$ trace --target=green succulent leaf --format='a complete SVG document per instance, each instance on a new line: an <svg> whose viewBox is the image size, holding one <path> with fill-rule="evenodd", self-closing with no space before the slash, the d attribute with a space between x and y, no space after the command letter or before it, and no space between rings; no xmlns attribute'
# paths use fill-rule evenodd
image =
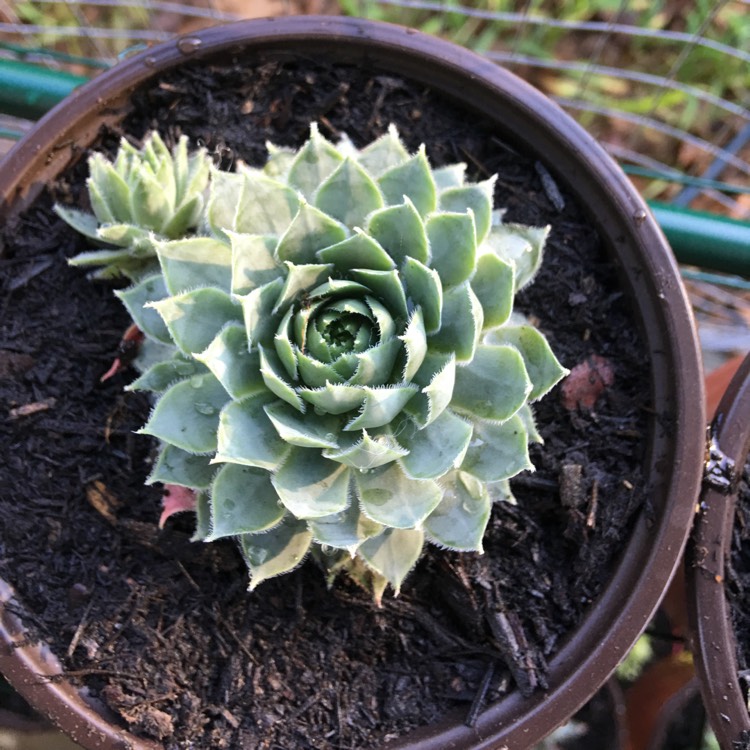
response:
<svg viewBox="0 0 750 750"><path fill-rule="evenodd" d="M528 398L529 402L534 402L550 391L569 371L561 366L544 336L535 328L529 325L506 326L492 332L490 342L498 344L506 344L516 347L523 357L526 369L533 386Z"/></svg>
<svg viewBox="0 0 750 750"><path fill-rule="evenodd" d="M390 380L398 356L402 348L398 339L390 339L355 355L358 363L357 368L349 382L353 385L377 386L386 384Z"/></svg>
<svg viewBox="0 0 750 750"><path fill-rule="evenodd" d="M461 362L470 362L474 356L483 329L483 312L481 304L467 281L444 292L441 325L440 329L428 338L430 348L436 351L446 353L455 352L457 359Z"/></svg>
<svg viewBox="0 0 750 750"><path fill-rule="evenodd" d="M187 378L207 372L207 368L198 362L180 355L171 359L156 362L142 373L143 374L124 388L129 391L150 391L159 395L176 383Z"/></svg>
<svg viewBox="0 0 750 750"><path fill-rule="evenodd" d="M279 525L286 513L271 482L271 475L267 471L253 467L228 464L219 469L211 489L211 532L206 541L212 541L220 538L267 531Z"/></svg>
<svg viewBox="0 0 750 750"><path fill-rule="evenodd" d="M170 444L163 444L154 468L146 481L148 485L156 483L172 484L197 489L208 489L211 484L216 473L216 467L210 463L210 456L193 454Z"/></svg>
<svg viewBox="0 0 750 750"><path fill-rule="evenodd" d="M247 337L244 326L231 323L224 327L204 351L194 355L194 359L206 366L219 381L233 399L238 400L266 391L260 372L260 357L257 350L249 350Z"/></svg>
<svg viewBox="0 0 750 750"><path fill-rule="evenodd" d="M439 417L450 403L454 388L456 369L455 353L449 355L433 353L428 351L421 368L414 377L414 382L423 386L421 390L405 407L405 412L411 416L420 427L425 427Z"/></svg>
<svg viewBox="0 0 750 750"><path fill-rule="evenodd" d="M367 393L365 388L359 386L341 385L328 382L325 386L313 389L301 388L297 391L303 400L311 404L317 412L337 415L346 413L361 406L367 397Z"/></svg>
<svg viewBox="0 0 750 750"><path fill-rule="evenodd" d="M293 447L279 470L272 476L271 480L284 506L297 518L305 519L321 517L344 511L350 502L349 490L351 470L342 464L324 459L318 449Z"/></svg>
<svg viewBox="0 0 750 750"><path fill-rule="evenodd" d="M491 502L487 488L475 478L457 470L448 475L443 482L444 494L440 503L424 522L424 529L429 540L442 547L455 550L483 552L482 539L490 516Z"/></svg>
<svg viewBox="0 0 750 750"><path fill-rule="evenodd" d="M154 174L142 168L137 174L129 191L130 195L132 215L137 224L161 233L172 214L172 204L162 185Z"/></svg>
<svg viewBox="0 0 750 750"><path fill-rule="evenodd" d="M350 421L343 429L347 432L366 428L375 428L389 424L402 410L406 404L416 393L417 387L411 384L378 387L362 387L365 396L359 415Z"/></svg>
<svg viewBox="0 0 750 750"><path fill-rule="evenodd" d="M408 298L417 306L422 309L426 333L431 334L436 332L440 329L442 316L443 298L442 284L439 275L436 270L429 268L413 258L406 258L401 269Z"/></svg>
<svg viewBox="0 0 750 750"><path fill-rule="evenodd" d="M241 306L249 344L254 347L260 344L271 346L281 321L281 316L273 313L284 283L281 278L277 278L272 281L256 288L244 295L235 297Z"/></svg>
<svg viewBox="0 0 750 750"><path fill-rule="evenodd" d="M396 593L399 593L403 580L416 564L421 554L424 543L424 532L416 529L399 529L395 528L385 530L382 534L367 540L359 547L357 553L366 563L370 567L385 578L393 587Z"/></svg>
<svg viewBox="0 0 750 750"><path fill-rule="evenodd" d="M341 448L326 450L322 453L324 457L362 471L382 466L406 455L407 451L387 430L374 431L372 435L363 429L361 435L348 436L345 432L340 438Z"/></svg>
<svg viewBox="0 0 750 750"><path fill-rule="evenodd" d="M204 351L227 323L242 322L242 308L227 293L215 288L201 288L149 303L148 307L155 308L164 321L175 344L185 353L192 354Z"/></svg>
<svg viewBox="0 0 750 750"><path fill-rule="evenodd" d="M376 271L364 269L354 269L350 272L352 277L362 285L365 291L369 292L381 301L394 317L400 317L405 320L408 315L408 310L406 298L399 274L396 270L386 271Z"/></svg>
<svg viewBox="0 0 750 750"><path fill-rule="evenodd" d="M439 503L442 496L442 490L436 482L429 480L416 480L408 477L395 462L387 465L365 471L354 472L355 486L362 511L371 519L388 527L406 529L418 528Z"/></svg>
<svg viewBox="0 0 750 750"><path fill-rule="evenodd" d="M211 172L210 190L206 212L206 220L213 235L220 239L226 237L230 231L236 231L235 219L241 191L245 178L240 174L225 172L212 167Z"/></svg>
<svg viewBox="0 0 750 750"><path fill-rule="evenodd" d="M332 264L303 264L299 265L286 261L285 264L287 268L283 287L273 310L274 315L284 309L303 294L315 288L328 278L333 269Z"/></svg>
<svg viewBox="0 0 750 750"><path fill-rule="evenodd" d="M388 206L402 203L405 196L409 198L421 216L425 217L437 208L437 193L435 184L424 147L421 147L417 153L404 163L389 169L378 178L378 183Z"/></svg>
<svg viewBox="0 0 750 750"><path fill-rule="evenodd" d="M318 415L313 413L302 415L294 408L281 400L265 406L266 413L273 424L282 440L292 445L305 448L321 448L334 449L338 448L338 441L341 423L340 419L331 415Z"/></svg>
<svg viewBox="0 0 750 750"><path fill-rule="evenodd" d="M302 203L297 213L286 231L280 239L274 254L279 262L288 261L298 264L314 263L317 259L316 255L318 251L341 242L346 239L349 233L343 224L308 203Z"/></svg>
<svg viewBox="0 0 750 750"><path fill-rule="evenodd" d="M292 405L298 412L305 413L305 404L292 386L286 381L283 366L277 355L272 351L259 346L260 360L260 374L268 389L284 401Z"/></svg>
<svg viewBox="0 0 750 750"><path fill-rule="evenodd" d="M423 221L417 209L409 198L405 197L404 202L397 205L391 205L374 212L369 217L367 224L367 233L381 245L396 264L400 265L406 257L410 257L423 263L427 263L429 255L428 239Z"/></svg>
<svg viewBox="0 0 750 750"><path fill-rule="evenodd" d="M519 410L526 401L532 387L521 355L514 347L484 345L478 347L474 358L470 363L457 368L455 384L451 406L456 410L472 418L501 422L508 419Z"/></svg>
<svg viewBox="0 0 750 750"><path fill-rule="evenodd" d="M467 472L483 482L495 482L510 478L525 470L533 470L528 451L528 436L522 419L515 415L501 424L477 422L474 425L474 432L463 462L460 467L463 472Z"/></svg>
<svg viewBox="0 0 750 750"><path fill-rule="evenodd" d="M314 200L315 206L348 227L363 226L367 215L383 206L383 197L378 187L364 169L352 159L346 158L320 186L315 193Z"/></svg>
<svg viewBox="0 0 750 750"><path fill-rule="evenodd" d="M514 262L515 271L515 290L520 290L532 280L541 264L544 244L549 233L550 227L537 228L514 224L502 224L493 228L485 241L494 253L505 260Z"/></svg>
<svg viewBox="0 0 750 750"><path fill-rule="evenodd" d="M310 138L299 151L291 164L288 175L288 184L301 192L307 200L311 200L316 190L338 166L344 159L340 152L330 143L320 135L317 126L314 122L311 126Z"/></svg>
<svg viewBox="0 0 750 750"><path fill-rule="evenodd" d="M506 323L510 317L513 307L515 275L513 264L503 260L495 255L488 253L480 256L477 261L475 274L471 280L471 286L482 307L485 330L495 328Z"/></svg>
<svg viewBox="0 0 750 750"><path fill-rule="evenodd" d="M288 186L267 177L257 170L243 175L242 185L236 205L234 220L230 225L224 225L224 229L233 229L238 233L253 235L282 235L289 227L300 208L300 201L296 192Z"/></svg>
<svg viewBox="0 0 750 750"><path fill-rule="evenodd" d="M269 531L257 534L245 534L238 536L240 547L251 575L249 590L252 591L262 582L273 577L289 572L300 565L308 551L313 537L304 522L287 518L279 525Z"/></svg>
<svg viewBox="0 0 750 750"><path fill-rule="evenodd" d="M442 192L450 188L462 187L464 184L466 167L466 163L458 163L449 165L433 170L433 175L438 191Z"/></svg>
<svg viewBox="0 0 750 750"><path fill-rule="evenodd" d="M431 266L438 272L444 288L458 285L473 275L476 263L476 251L477 245L473 215L470 211L466 213L438 213L427 218L426 229L432 254Z"/></svg>
<svg viewBox="0 0 750 750"><path fill-rule="evenodd" d="M243 234L227 231L226 233L231 244L232 260L231 283L231 292L236 295L245 295L257 288L267 285L282 276L283 271L274 258L274 252L278 239L272 235L259 235Z"/></svg>
<svg viewBox="0 0 750 750"><path fill-rule="evenodd" d="M54 212L70 226L79 233L91 239L98 240L99 238L98 230L99 226L99 221L95 215L66 206L56 204L53 208Z"/></svg>
<svg viewBox="0 0 750 750"><path fill-rule="evenodd" d="M217 444L215 462L225 462L257 467L272 471L276 471L289 452L291 446L280 437L274 425L266 413L265 407L276 399L272 396L263 394L238 401L231 402L221 411L217 435Z"/></svg>
<svg viewBox="0 0 750 750"><path fill-rule="evenodd" d="M353 555L361 544L367 539L382 533L384 527L366 517L359 509L355 503L351 503L344 511L309 520L308 526L316 542L338 549L344 549Z"/></svg>
<svg viewBox="0 0 750 750"><path fill-rule="evenodd" d="M399 338L403 342L406 359L402 379L407 382L412 380L422 365L427 353L427 341L423 315L421 310L418 306L413 312L404 332Z"/></svg>
<svg viewBox="0 0 750 750"><path fill-rule="evenodd" d="M156 250L162 269L164 281L170 294L175 295L201 287L216 287L223 290L229 291L231 283L231 249L225 243L210 237L193 237L185 239L156 243Z"/></svg>
<svg viewBox="0 0 750 750"><path fill-rule="evenodd" d="M163 277L158 273L144 278L137 284L124 290L118 290L114 292L124 305L134 322L142 332L151 338L164 343L171 343L172 341L169 330L158 312L149 305L154 302L164 299L168 294Z"/></svg>
<svg viewBox="0 0 750 750"><path fill-rule="evenodd" d="M191 453L209 453L217 449L217 429L220 413L228 399L228 395L219 382L210 374L194 376L187 380L179 382L167 390L157 403L147 423L138 433L151 435Z"/></svg>
<svg viewBox="0 0 750 750"><path fill-rule="evenodd" d="M122 247L128 248L132 257L135 253L136 248L144 253L147 247L149 254L153 254L154 242L152 233L137 226L130 224L110 224L100 226L98 230L98 239L107 243Z"/></svg>
<svg viewBox="0 0 750 750"><path fill-rule="evenodd" d="M402 143L394 126L389 126L387 133L370 144L359 153L359 162L369 173L377 178L390 169L403 164L409 160L409 155Z"/></svg>
<svg viewBox="0 0 750 750"><path fill-rule="evenodd" d="M87 182L93 209L100 223L130 223L132 209L130 195L130 189L127 183L110 162L102 154L96 153L88 160L90 176Z"/></svg>
<svg viewBox="0 0 750 750"><path fill-rule="evenodd" d="M476 228L476 242L479 246L486 238L491 228L493 199L496 176L483 182L447 189L440 193L439 203L441 211L463 213L471 210Z"/></svg>
<svg viewBox="0 0 750 750"><path fill-rule="evenodd" d="M407 422L402 429L396 430L400 441L409 452L400 459L400 466L408 476L414 479L438 479L449 471L461 465L472 437L472 425L449 410L444 410L439 416L423 428L419 429L412 423Z"/></svg>
<svg viewBox="0 0 750 750"><path fill-rule="evenodd" d="M210 518L211 510L209 496L207 492L198 492L195 494L196 500L196 524L195 531L190 540L191 542L204 541L210 533L210 526L211 522Z"/></svg>
<svg viewBox="0 0 750 750"><path fill-rule="evenodd" d="M353 235L339 243L318 251L317 256L322 262L332 264L338 272L346 272L355 268L359 268L380 271L387 271L393 269L395 265L391 257L374 238L355 228Z"/></svg>

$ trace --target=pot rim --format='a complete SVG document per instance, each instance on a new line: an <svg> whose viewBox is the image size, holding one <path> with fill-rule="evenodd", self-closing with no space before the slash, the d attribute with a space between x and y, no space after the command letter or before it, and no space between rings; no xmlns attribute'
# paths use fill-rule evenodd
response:
<svg viewBox="0 0 750 750"><path fill-rule="evenodd" d="M550 664L550 689L526 699L516 692L485 710L474 728L446 723L417 730L392 748L415 750L440 747L486 749L505 744L512 748L529 747L573 714L606 680L648 623L677 566L689 531L702 471L705 412L700 356L692 316L673 256L651 214L624 174L594 139L555 104L514 75L470 51L411 29L362 19L319 16L302 16L238 22L182 37L142 52L84 85L44 117L8 155L0 179L0 217L14 201L16 208L26 205L48 180L79 156L104 123L117 121L132 91L158 73L186 62L229 53L272 54L275 59L332 52L338 62L364 62L431 86L470 111L484 112L507 137L540 156L583 206L597 206L591 217L621 267L623 281L643 328L653 367L652 398L658 413L674 421L671 429L661 429L655 419L644 465L654 479L655 524L651 525L641 512L611 580ZM56 721L71 732L64 716L55 714ZM6 654L1 654L0 667L8 669ZM136 748L152 747L134 738ZM96 748L119 747L98 743Z"/></svg>
<svg viewBox="0 0 750 750"><path fill-rule="evenodd" d="M750 718L739 681L736 642L729 606L724 590L726 562L731 553L733 527L738 494L736 487L727 495L707 482L700 496L700 514L695 523L686 558L687 596L691 646L704 703L710 723L722 747L731 748L742 731L750 731ZM750 354L748 354L725 391L710 429L713 444L718 451L732 461L736 472L741 472L750 452Z"/></svg>

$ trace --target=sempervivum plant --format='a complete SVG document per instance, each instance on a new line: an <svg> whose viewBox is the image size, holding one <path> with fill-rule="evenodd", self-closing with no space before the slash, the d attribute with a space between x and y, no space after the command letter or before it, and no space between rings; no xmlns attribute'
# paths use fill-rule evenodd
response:
<svg viewBox="0 0 750 750"><path fill-rule="evenodd" d="M512 314L514 293L535 275L548 229L503 224L492 205L494 181L466 183L463 164L431 170L423 147L410 156L394 129L359 152L347 139L334 147L313 126L310 139L296 152L271 146L264 170L241 167L237 174L214 170L199 232L172 241L149 234L160 266L118 294L147 338L141 356L142 374L129 388L154 391L158 399L143 432L160 439L161 451L150 480L191 488L197 493L197 538L236 537L250 569L251 586L296 567L311 548L331 572L342 569L370 584L378 598L388 582L397 590L421 553L425 540L450 549L480 551L493 500L511 499L507 479L529 468L528 441L538 439L529 404L542 396L565 374L540 331Z"/></svg>
<svg viewBox="0 0 750 750"><path fill-rule="evenodd" d="M100 267L95 276L102 278L124 275L135 277L149 267L156 266L153 242L154 238L177 239L195 227L201 218L204 206L204 194L209 178L210 161L203 149L188 155L187 137L182 137L171 153L157 133L152 133L139 152L123 138L114 163L98 152L88 160L89 174L87 186L93 214L58 205L54 208L62 218L83 234L110 247L79 254L70 260L72 265Z"/></svg>

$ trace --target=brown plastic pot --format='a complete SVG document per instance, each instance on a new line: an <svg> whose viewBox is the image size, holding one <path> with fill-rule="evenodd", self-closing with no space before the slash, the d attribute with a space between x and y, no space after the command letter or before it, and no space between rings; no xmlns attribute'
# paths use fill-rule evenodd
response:
<svg viewBox="0 0 750 750"><path fill-rule="evenodd" d="M619 264L624 292L630 299L653 361L652 401L655 410L647 440L645 474L653 491L650 499L651 517L639 516L608 585L550 663L549 689L524 699L517 691L485 711L472 729L454 717L417 731L389 747L405 750L487 750L498 747L519 750L533 746L586 702L606 680L649 621L679 561L690 528L703 466L705 417L699 351L691 314L672 254L649 211L624 175L598 144L553 103L513 75L471 52L409 29L356 19L316 17L292 17L246 22L212 29L156 47L133 57L84 86L44 118L7 158L0 176L0 214L19 210L89 147L103 123L116 123L124 117L133 91L159 73L190 61L232 57L239 60L324 58L344 63L367 63L368 67L426 85L462 106L469 114L478 112L492 123L501 137L543 161L589 213L611 257ZM37 675L58 670L44 650L7 647L22 638L20 625L3 615L1 668L22 693L86 748L154 748L153 744L135 738L108 724L75 690L62 683L41 683Z"/></svg>
<svg viewBox="0 0 750 750"><path fill-rule="evenodd" d="M700 509L686 557L687 579L687 602L691 628L691 640L700 687L709 720L721 747L731 750L743 731L750 732L750 718L739 681L736 646L729 605L724 592L725 569L731 550L737 495L736 482L731 482L731 491L722 488L721 480L729 480L728 463L722 461L722 456L734 463L734 472L741 472L750 452L750 355L748 355L730 383L718 407L711 429L713 452L712 465L717 465L718 483L708 476L701 498Z"/></svg>

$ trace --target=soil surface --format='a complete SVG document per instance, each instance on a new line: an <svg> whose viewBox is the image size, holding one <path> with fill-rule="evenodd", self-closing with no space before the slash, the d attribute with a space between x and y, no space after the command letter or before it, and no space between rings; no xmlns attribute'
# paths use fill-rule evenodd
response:
<svg viewBox="0 0 750 750"><path fill-rule="evenodd" d="M528 694L547 685L547 663L605 583L647 493L640 470L650 407L648 354L618 284L618 270L606 258L592 224L562 186L556 192L544 167L500 140L491 127L420 86L353 67L305 64L196 66L137 93L134 108L121 127L135 141L157 126L170 142L183 133L207 147L224 168L239 159L258 166L265 160L265 140L294 147L306 138L312 119L333 139L344 130L361 147L395 122L410 149L425 141L433 165L465 161L474 180L498 173L496 206L506 206L506 220L553 227L543 267L535 283L520 294L517 307L533 318L569 369L595 355L606 359L615 376L591 411L564 407L557 387L535 409L545 444L532 450L537 471L512 482L519 504L495 506L482 555L446 553L430 547L396 599L387 595L381 610L353 585L341 580L329 591L313 562L248 594L246 570L232 543L191 544L192 519L183 514L159 532L160 490L142 485L153 457L154 443L133 433L147 418L149 404L141 396L122 392L131 372L100 385L129 319L107 285L93 284L64 261L86 244L50 212L54 200L81 205L85 165L81 162L3 232L4 254L0 259L0 487L0 574L14 585L33 634L50 642L74 680L84 683L135 732L162 740L167 750L239 748L321 750L374 748L416 726L436 721L455 708L464 716L514 689ZM111 151L121 133L101 133L101 148ZM489 674L489 688L482 699L479 688Z"/></svg>
<svg viewBox="0 0 750 750"><path fill-rule="evenodd" d="M750 685L748 678L750 674L750 461L749 459L740 478L733 530L731 554L726 570L726 583L725 590L730 607L731 619L737 643L738 677L747 702ZM750 750L750 737L742 738L737 744L736 750Z"/></svg>

